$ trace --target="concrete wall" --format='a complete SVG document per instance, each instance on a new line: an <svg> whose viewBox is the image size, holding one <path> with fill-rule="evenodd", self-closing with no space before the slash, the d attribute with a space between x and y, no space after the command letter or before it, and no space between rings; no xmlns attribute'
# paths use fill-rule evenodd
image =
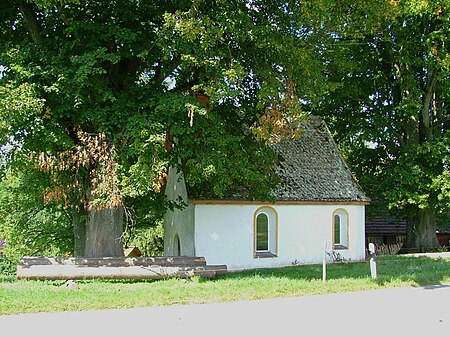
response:
<svg viewBox="0 0 450 337"><path fill-rule="evenodd" d="M230 270L248 268L271 267L291 265L295 261L300 264L313 263L321 263L326 243L327 251L332 252L333 212L338 209L343 209L348 213L349 229L348 249L342 250L337 250L343 257L353 260L361 260L365 258L364 214L364 206L360 205L272 205L278 216L278 228L277 257L254 257L254 213L263 205L242 205L234 204L218 205L196 204L195 209L195 252L197 256L204 256L208 264L226 264Z"/></svg>
<svg viewBox="0 0 450 337"><path fill-rule="evenodd" d="M166 213L164 220L164 256L175 256L179 255L186 256L195 256L194 225L194 213L195 209L193 205L189 205L183 209L175 209ZM169 200L174 201L181 197L185 204L188 204L186 185L183 177L177 173L175 169L171 167L169 170L169 176L166 189L166 194ZM177 248L175 247L179 245L175 242L179 238L180 255Z"/></svg>

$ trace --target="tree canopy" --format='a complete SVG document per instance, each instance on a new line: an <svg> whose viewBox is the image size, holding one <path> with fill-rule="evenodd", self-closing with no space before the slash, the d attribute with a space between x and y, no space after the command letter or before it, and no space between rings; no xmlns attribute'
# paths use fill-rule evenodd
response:
<svg viewBox="0 0 450 337"><path fill-rule="evenodd" d="M339 142L347 147L350 161L370 193L407 212L412 219L423 210L433 209L442 214L448 202L448 62L448 0L431 2L423 0L395 1L266 0L214 1L188 0L158 2L81 0L5 0L0 5L0 129L3 171L22 181L36 174L34 193L37 206L54 207L68 215L73 230L75 255L100 256L122 254L123 220L134 214L144 223L153 222L169 207L182 206L168 203L163 194L168 165L182 169L193 195L208 197L226 197L238 191L246 193L249 199L272 200L270 192L277 182L272 173L276 159L267 142L305 112L321 113L334 125ZM391 188L372 188L378 180L390 183Z"/></svg>
<svg viewBox="0 0 450 337"><path fill-rule="evenodd" d="M128 208L153 203L157 215L168 206L162 193L167 165L181 167L194 194L225 196L243 188L251 199L268 199L274 183L270 173L275 161L273 153L252 131L261 116L274 109L275 102L285 101L286 84L289 80L297 86L296 96L304 99L317 94L325 85L321 80L318 37L312 32L322 26L318 18L331 8L324 2L309 1L299 4L295 1L168 1L160 3L136 1L96 1L8 0L1 3L0 60L3 69L0 81L0 138L5 147L3 164L25 175L36 170L46 173L48 180L42 180L40 197L43 202L59 202L70 214L74 231L76 255L121 255L122 221ZM300 112L291 107L280 112L296 116Z"/></svg>
<svg viewBox="0 0 450 337"><path fill-rule="evenodd" d="M404 246L405 251L433 249L438 246L435 234L436 222L449 225L450 195L448 191L450 138L449 88L450 84L449 41L449 17L450 1L401 1L393 3L390 17L386 18L377 32L367 32L349 39L335 37L335 47L326 56L329 60L329 79L336 83L336 90L329 92L318 104L318 111L327 116L333 125L340 143L347 148L352 165L372 198L375 206L396 210L401 218L407 219L408 227L407 241Z"/></svg>

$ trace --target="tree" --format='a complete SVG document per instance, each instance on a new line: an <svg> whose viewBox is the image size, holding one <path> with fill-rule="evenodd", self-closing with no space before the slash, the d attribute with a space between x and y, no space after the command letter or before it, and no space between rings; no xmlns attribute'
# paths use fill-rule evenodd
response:
<svg viewBox="0 0 450 337"><path fill-rule="evenodd" d="M140 33L144 39L154 40L154 31L141 29L141 21L150 24L152 15L162 21L162 14L151 6L136 11L131 2L120 6L111 3L89 2L78 6L70 2L59 7L49 2L8 1L4 13L6 25L2 31L3 44L1 63L9 69L2 78L2 135L3 141L16 143L12 165L20 165L26 159L34 161L35 166L53 175L53 198L64 199L65 204L71 211L76 242L75 254L91 256L114 256L122 254L120 238L122 232L123 210L123 198L117 186L118 161L122 134L140 115L145 105L139 106L141 91L136 85L139 55L145 51L136 37ZM155 124L150 118L142 118L141 130ZM100 24L111 20L109 25Z"/></svg>
<svg viewBox="0 0 450 337"><path fill-rule="evenodd" d="M133 0L121 1L102 1L6 0L0 6L0 63L4 68L0 82L0 137L9 147L7 162L9 168L21 169L24 174L37 168L48 175L52 186L42 190L41 197L45 195L62 204L71 216L75 242L75 255L98 256L122 255L121 239L125 206L143 204L135 201L143 198L160 210L169 206L162 196L165 171L169 164L182 168L188 182L199 196L211 193L220 197L231 195L241 188L250 199L268 199L275 182L270 179L275 157L264 141L256 139L251 130L262 115L282 99L288 80L294 83L296 97L303 99L317 96L326 86L321 76L320 42L323 18L346 9L346 4L338 5L324 1L308 1L300 4L296 1L185 1L157 3ZM290 117L296 117L299 112L289 108Z"/></svg>
<svg viewBox="0 0 450 337"><path fill-rule="evenodd" d="M396 210L407 220L407 239L403 247L404 251L422 251L437 248L436 231L436 221L447 215L450 207L450 195L448 191L448 161L450 145L450 121L448 88L450 84L449 71L449 17L450 1L407 1L393 2L382 26L375 31L362 31L359 36L334 36L335 48L326 52L330 66L328 72L330 79L336 83L336 90L330 92L318 105L318 111L325 115L329 111L335 111L332 121L342 147L347 147L352 166L360 177L363 184L375 202Z"/></svg>

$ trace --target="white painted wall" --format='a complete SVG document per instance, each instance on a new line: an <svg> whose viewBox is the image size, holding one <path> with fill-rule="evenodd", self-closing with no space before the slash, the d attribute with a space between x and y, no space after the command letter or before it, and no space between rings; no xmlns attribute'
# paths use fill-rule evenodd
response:
<svg viewBox="0 0 450 337"><path fill-rule="evenodd" d="M174 256L179 255L174 246L180 246L181 255L188 256L195 256L194 233L194 205L189 205L185 208L181 209L168 210L165 215L164 220L164 256ZM183 176L178 173L175 168L171 167L169 169L169 178L165 192L169 201L177 201L180 196L187 205L188 203L188 199L186 185ZM179 238L179 244L175 245L176 236Z"/></svg>
<svg viewBox="0 0 450 337"><path fill-rule="evenodd" d="M272 205L278 214L278 256L273 258L254 258L253 243L253 229L254 213L262 205L218 205L196 204L195 209L195 252L197 256L204 256L208 264L226 264L230 270L252 268L285 266L290 265L295 261L301 264L322 262L325 244L327 244L327 250L331 252L332 240L333 212L337 209L341 208L347 211L349 218L349 250L338 250L343 257L353 260L361 260L365 258L364 214L364 206L360 205Z"/></svg>

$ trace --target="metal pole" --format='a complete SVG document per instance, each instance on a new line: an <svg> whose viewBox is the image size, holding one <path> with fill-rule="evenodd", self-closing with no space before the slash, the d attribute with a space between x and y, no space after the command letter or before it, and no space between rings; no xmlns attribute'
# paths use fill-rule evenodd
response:
<svg viewBox="0 0 450 337"><path fill-rule="evenodd" d="M323 283L326 283L326 251L327 245L325 242L325 245L323 257L323 269L322 267L323 275Z"/></svg>

